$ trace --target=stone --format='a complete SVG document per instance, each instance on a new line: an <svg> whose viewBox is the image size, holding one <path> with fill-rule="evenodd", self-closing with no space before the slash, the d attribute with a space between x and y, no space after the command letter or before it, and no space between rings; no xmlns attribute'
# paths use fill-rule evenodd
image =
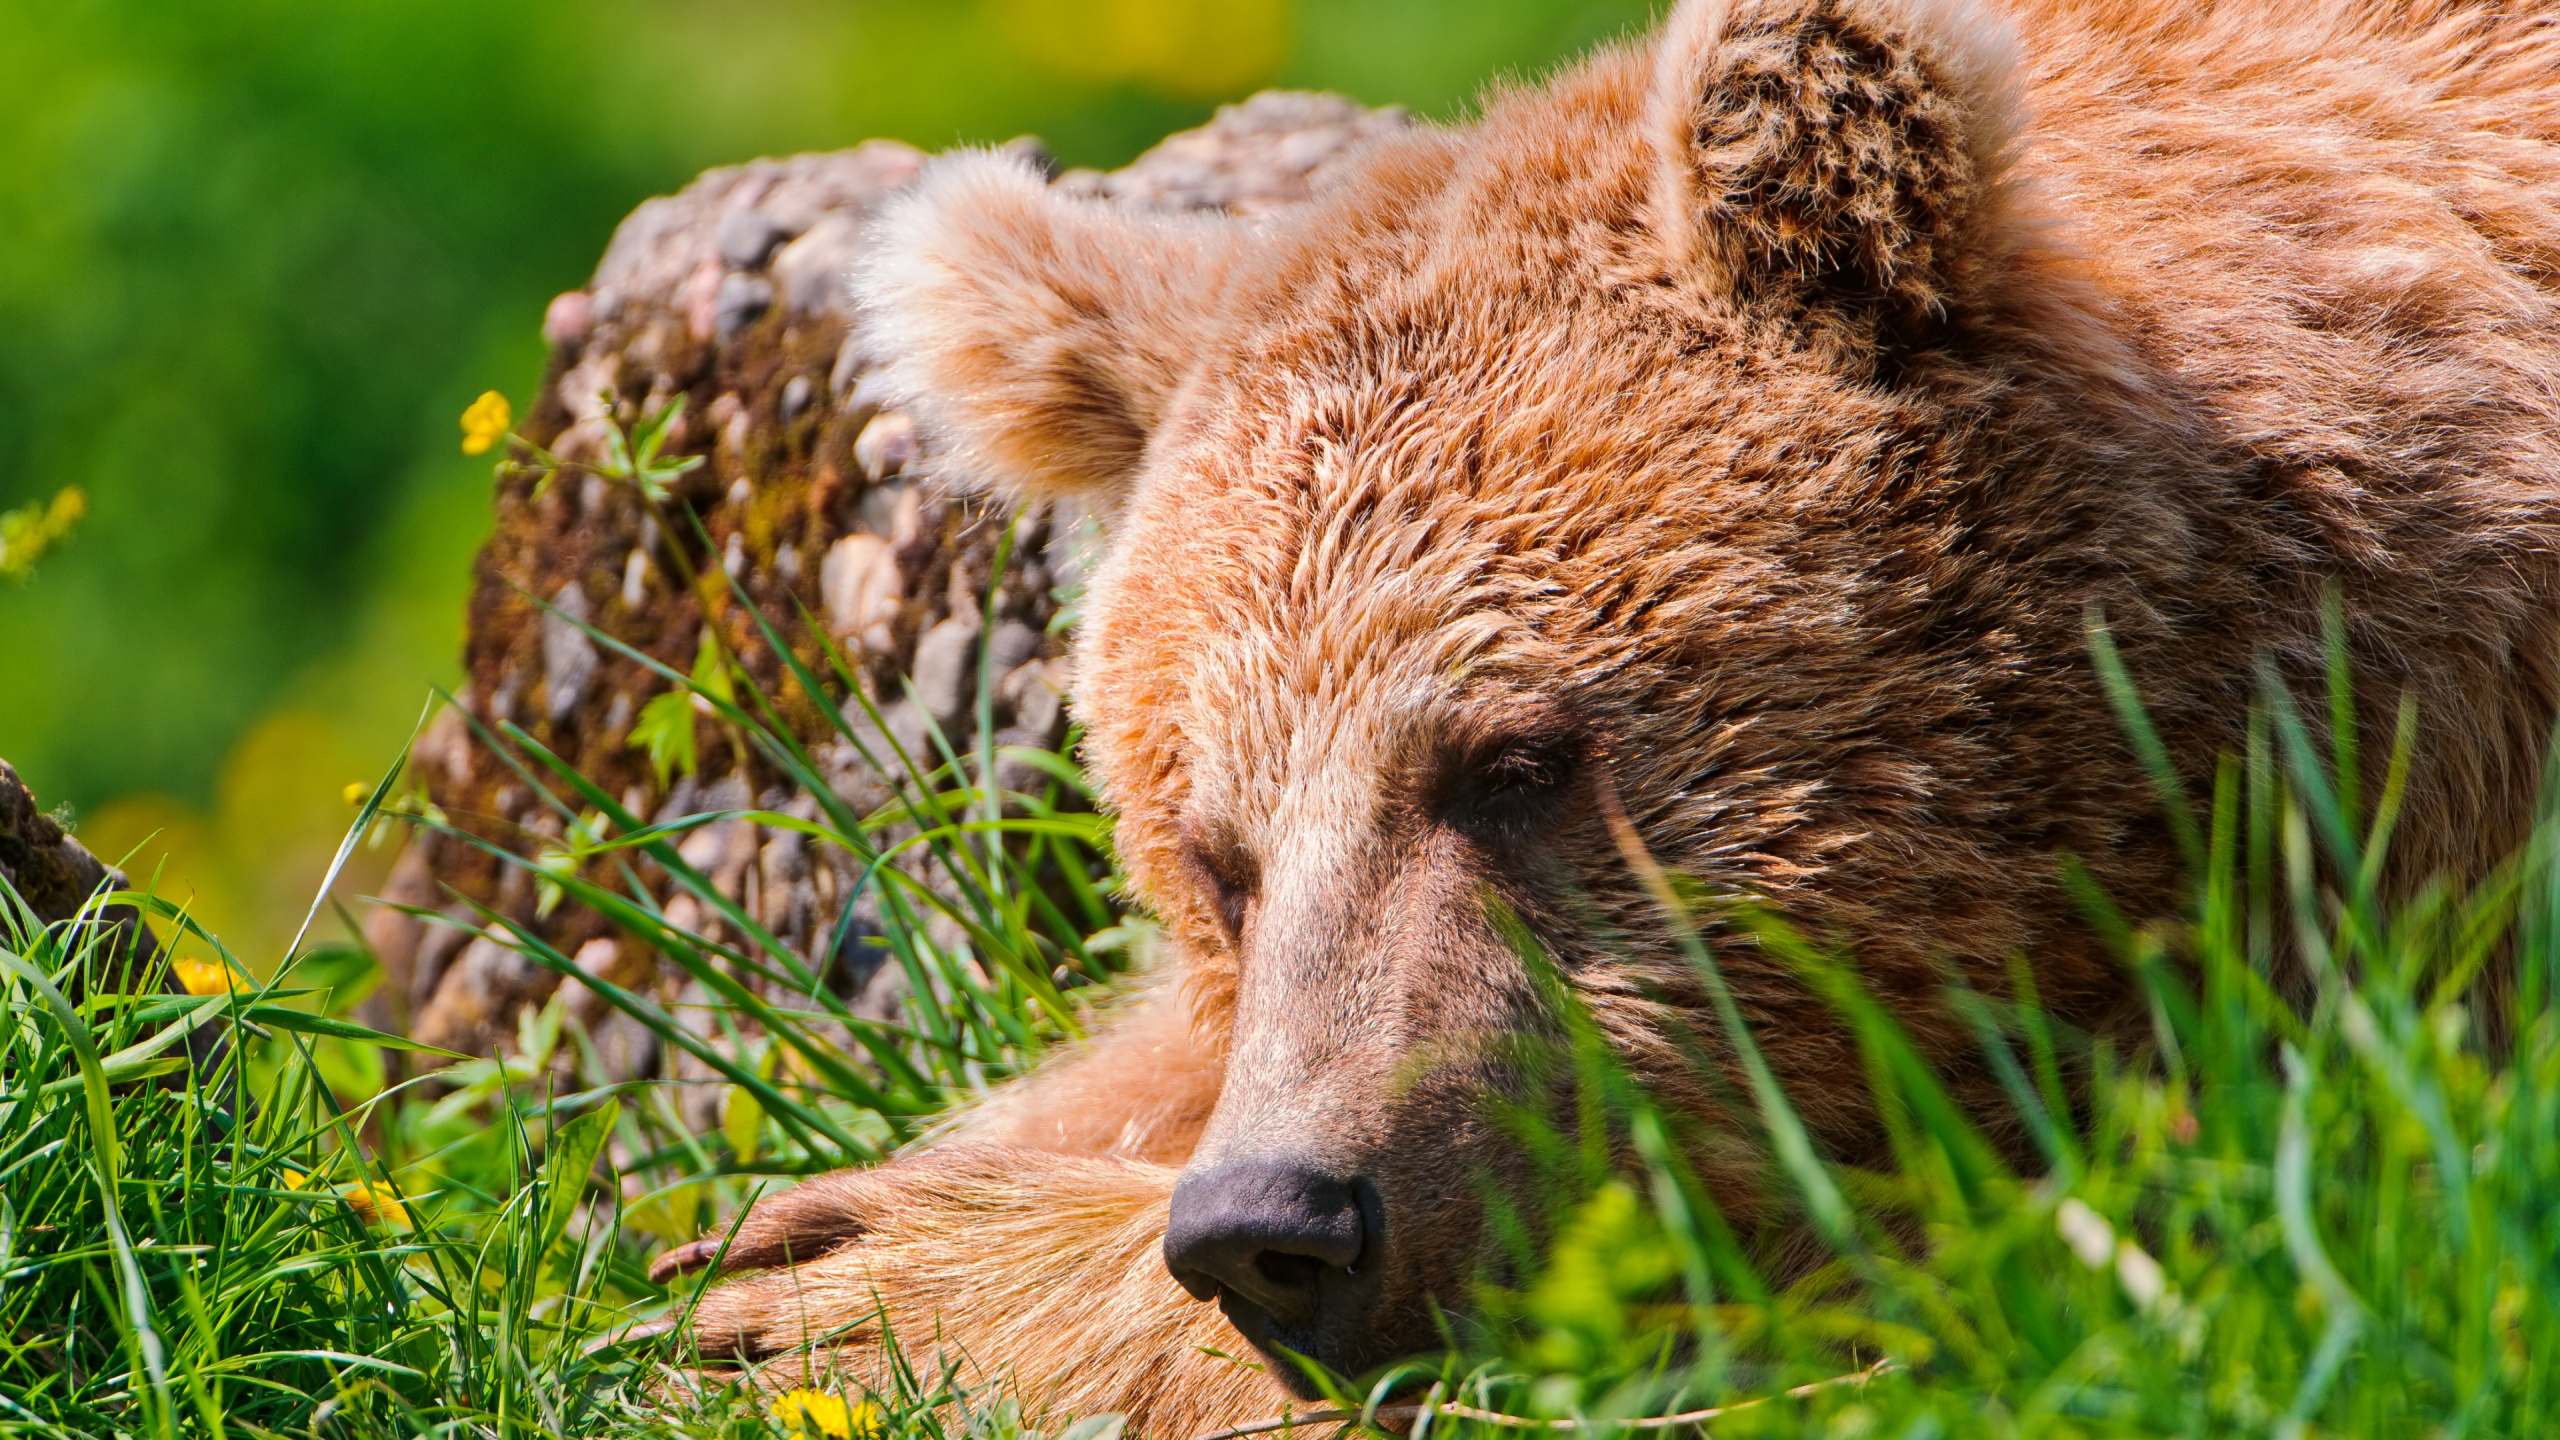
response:
<svg viewBox="0 0 2560 1440"><path fill-rule="evenodd" d="M563 721L578 708L600 663L597 648L580 623L592 621L591 608L582 587L573 582L563 586L552 599L557 614L546 612L541 623L546 715L555 725Z"/></svg>
<svg viewBox="0 0 2560 1440"><path fill-rule="evenodd" d="M1007 675L1036 656L1042 640L1039 632L1017 621L1006 621L998 626L989 642L989 654L994 674Z"/></svg>
<svg viewBox="0 0 2560 1440"><path fill-rule="evenodd" d="M838 739L821 748L818 757L829 789L837 799L857 815L867 815L892 799L892 793L882 773L847 740ZM856 707L850 707L845 717L849 725L862 726L866 720ZM875 756L881 752L874 746Z"/></svg>
<svg viewBox="0 0 2560 1440"><path fill-rule="evenodd" d="M1209 125L1170 137L1121 171L1101 176L1089 171L1060 179L1070 192L1168 210L1222 209L1246 215L1260 214L1310 198L1317 169L1368 139L1410 126L1411 118L1399 107L1370 110L1341 96L1270 90L1220 109Z"/></svg>
<svg viewBox="0 0 2560 1440"><path fill-rule="evenodd" d="M478 1002L471 1006L483 1020L510 1021L513 1015L499 1013L505 1001L523 992L523 982L532 977L533 967L519 952L485 934L473 938L453 964L463 987L464 998Z"/></svg>
<svg viewBox="0 0 2560 1440"><path fill-rule="evenodd" d="M956 742L975 694L977 626L973 618L955 615L931 627L918 639L911 676L915 698L924 711Z"/></svg>
<svg viewBox="0 0 2560 1440"><path fill-rule="evenodd" d="M718 278L713 304L713 330L721 344L728 344L742 330L762 317L771 307L775 297L773 283L758 276L732 272Z"/></svg>
<svg viewBox="0 0 2560 1440"><path fill-rule="evenodd" d="M104 865L62 829L55 817L41 810L13 768L0 760L0 877L34 910L38 919L48 923L70 918L102 887L123 885L123 876Z"/></svg>
<svg viewBox="0 0 2560 1440"><path fill-rule="evenodd" d="M689 1130L698 1135L716 1134L723 1100L729 1087L725 1079L691 1052L679 1050L669 1057L679 1085L675 1087L677 1111ZM734 1048L723 1033L722 1018L728 1007L700 980L692 979L682 988L668 1008L671 1020L716 1052L730 1052Z"/></svg>
<svg viewBox="0 0 2560 1440"><path fill-rule="evenodd" d="M872 788L883 784L883 776L902 784L914 779L900 757L928 772L939 762L930 741L929 721L910 699L902 696L878 706L879 720L875 723L858 696L849 698L840 709L849 731L847 764L831 777L831 788L856 809L873 808L856 798L867 787L844 778L848 771L864 771L876 764L877 772L867 777Z"/></svg>
<svg viewBox="0 0 2560 1440"><path fill-rule="evenodd" d="M882 418L890 353L857 322L846 281L880 205L919 171L920 152L885 140L834 153L755 161L705 172L678 194L645 202L617 229L587 286L541 312L557 382L526 407L521 433L576 464L603 458L612 407L626 423L687 397L661 453L703 462L674 486L673 532L617 486L591 500L581 475L561 478L537 501L530 473L501 474L496 528L476 575L466 659L473 716L531 723L573 690L584 694L545 737L637 816L692 814L738 762L719 726L700 731L702 775L658 779L627 730L663 683L606 649L581 687L574 643L553 660L557 632L528 601L577 586L591 597L595 627L681 673L694 663L701 609L675 578L683 555L717 588L731 563L765 620L798 643L801 601L823 613L859 683L887 701L878 727L842 698L867 746L894 767L897 747L930 769L932 716L905 698L920 640L956 609L975 619L1004 514L986 499L945 493L930 485L931 449L905 415ZM1116 175L1058 179L1114 203L1169 209L1201 203L1244 212L1305 192L1307 178L1387 119L1336 100L1278 97L1229 108L1201 132L1175 137ZM1044 580L1073 591L1075 537L1094 528L1072 502L1023 512L1049 538L1018 551L989 640L999 739L1055 731L1056 708L1036 685L1055 665L1027 657L1005 621L1042 634L1056 607ZM385 1026L430 1025L455 1048L485 1054L512 1044L514 1014L549 987L551 971L516 973L524 994L440 1004L440 989L466 990L459 958L472 933L401 917L411 972L382 990ZM598 933L598 918L572 903L539 918L524 870L416 832L399 862L403 904L440 905L458 893L526 920L542 938L572 950ZM509 816L496 836L528 854L526 791L451 712L420 738L415 757L433 803L457 818ZM785 943L819 970L852 878L839 851L810 844L800 879L750 863L731 885L791 931ZM830 790L864 815L890 801L892 790L818 714L796 713ZM965 742L979 673L972 637L946 634L922 649L930 684ZM647 1033L609 1016L592 1033L625 1076L674 1067ZM862 1013L890 1014L905 984L902 966L863 964ZM747 664L777 694L795 687L752 642ZM634 865L661 905L675 899L657 865ZM757 790L779 779L760 755L745 764ZM709 529L707 551L693 541L694 517Z"/></svg>
<svg viewBox="0 0 2560 1440"><path fill-rule="evenodd" d="M563 978L556 994L572 1018L585 1025L592 1026L601 1022L614 1009L606 996L588 983L588 977L619 983L614 974L620 967L622 945L611 937L598 937L583 944L570 959L579 974Z"/></svg>
<svg viewBox="0 0 2560 1440"><path fill-rule="evenodd" d="M808 231L781 249L772 260L771 273L792 313L807 316L844 314L851 308L846 280L860 248L861 227L850 215L835 214L819 219Z"/></svg>
<svg viewBox="0 0 2560 1440"><path fill-rule="evenodd" d="M699 813L706 808L701 802L699 783L693 775L679 775L655 815L651 817L651 823L662 825Z"/></svg>
<svg viewBox="0 0 2560 1440"><path fill-rule="evenodd" d="M588 355L562 373L555 387L560 404L579 422L598 420L604 414L603 395L613 390L620 358L604 351Z"/></svg>
<svg viewBox="0 0 2560 1440"><path fill-rule="evenodd" d="M592 296L582 290L572 290L556 296L546 308L541 330L546 341L555 347L567 349L581 345L592 330L595 318Z"/></svg>
<svg viewBox="0 0 2560 1440"><path fill-rule="evenodd" d="M1065 727L1065 690L1051 675L1049 665L1032 660L1007 676L1013 692L1008 698L1014 711L1016 728L1038 738L1020 742L1038 745L1053 745L1063 738Z"/></svg>
<svg viewBox="0 0 2560 1440"><path fill-rule="evenodd" d="M695 268L682 290L682 308L688 333L697 340L711 340L718 334L720 289L726 273L716 257L705 257Z"/></svg>
<svg viewBox="0 0 2560 1440"><path fill-rule="evenodd" d="M914 484L876 485L864 495L859 509L863 528L885 537L893 550L911 543L920 533L923 496Z"/></svg>
<svg viewBox="0 0 2560 1440"><path fill-rule="evenodd" d="M1056 180L1061 171L1061 163L1045 142L1035 135L1025 134L1014 138L997 148L1000 153L1025 161L1041 174L1044 179Z"/></svg>
<svg viewBox="0 0 2560 1440"><path fill-rule="evenodd" d="M902 596L901 576L888 542L878 535L858 532L844 536L831 546L821 564L820 592L830 631L838 636L855 635L872 626L893 619Z"/></svg>
<svg viewBox="0 0 2560 1440"><path fill-rule="evenodd" d="M766 211L749 206L730 210L722 215L715 229L714 245L723 263L733 270L763 269L769 257L792 236L784 224Z"/></svg>
<svg viewBox="0 0 2560 1440"><path fill-rule="evenodd" d="M862 995L894 954L881 940L885 929L876 895L868 888L853 900L841 943L835 949L826 979L837 994L849 997Z"/></svg>
<svg viewBox="0 0 2560 1440"><path fill-rule="evenodd" d="M135 906L92 904L102 893L127 888L127 876L95 857L65 830L57 816L41 809L12 766L0 760L0 883L13 892L38 922L49 926L78 921L78 928L104 927L96 954L103 962L99 972L65 976L69 996L77 1001L93 978L105 989L141 988L127 979L159 963L161 949ZM192 1033L184 1045L196 1065L203 1066L219 1053L220 1034L209 1026ZM0 898L12 921L18 919L18 906ZM59 933L64 944L76 943L72 934Z"/></svg>
<svg viewBox="0 0 2560 1440"><path fill-rule="evenodd" d="M589 1041L602 1081L609 1084L625 1083L655 1074L659 1066L660 1038L639 1020L617 1009L589 1029Z"/></svg>
<svg viewBox="0 0 2560 1440"><path fill-rule="evenodd" d="M856 463L866 479L876 484L891 476L902 473L917 457L918 445L913 421L901 412L884 412L873 417L857 438L854 449Z"/></svg>
<svg viewBox="0 0 2560 1440"><path fill-rule="evenodd" d="M422 1016L438 992L454 958L475 938L475 912L463 902L453 902L438 912L441 923L427 925L411 960L409 1010L412 1017ZM412 1034L418 1033L413 1017Z"/></svg>
<svg viewBox="0 0 2560 1440"><path fill-rule="evenodd" d="M1006 751L1017 748L1039 749L1051 744L1030 728L1018 726L998 733L995 738L997 757L994 773L994 783L997 790L1038 799L1046 795L1054 782L1048 770Z"/></svg>

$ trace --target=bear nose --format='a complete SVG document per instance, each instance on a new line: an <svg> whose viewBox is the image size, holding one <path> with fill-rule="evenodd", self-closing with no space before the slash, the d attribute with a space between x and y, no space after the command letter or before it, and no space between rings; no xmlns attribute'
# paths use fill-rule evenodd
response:
<svg viewBox="0 0 2560 1440"><path fill-rule="evenodd" d="M1352 1271L1367 1248L1367 1227L1357 1185L1284 1160L1241 1160L1182 1176L1173 1193L1163 1253L1172 1276L1195 1298L1207 1300L1224 1291L1264 1309L1280 1320L1303 1323L1316 1317L1320 1282L1329 1271Z"/></svg>

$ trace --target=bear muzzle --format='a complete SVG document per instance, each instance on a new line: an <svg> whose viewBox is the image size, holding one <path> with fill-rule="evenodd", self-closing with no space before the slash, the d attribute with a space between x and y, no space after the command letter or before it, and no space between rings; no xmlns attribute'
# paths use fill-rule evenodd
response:
<svg viewBox="0 0 2560 1440"><path fill-rule="evenodd" d="M1245 1338L1267 1353L1287 1350L1341 1369L1365 1360L1367 1323L1375 1296L1374 1266L1385 1230L1378 1189L1357 1177L1340 1177L1288 1160L1251 1157L1185 1173L1174 1190L1163 1252L1172 1276L1196 1299L1214 1299ZM1294 1366L1275 1366L1283 1383L1298 1387Z"/></svg>

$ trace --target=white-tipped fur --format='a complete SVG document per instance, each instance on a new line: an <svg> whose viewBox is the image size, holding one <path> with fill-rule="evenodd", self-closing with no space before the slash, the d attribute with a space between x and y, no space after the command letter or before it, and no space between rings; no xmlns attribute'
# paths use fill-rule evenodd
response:
<svg viewBox="0 0 2560 1440"><path fill-rule="evenodd" d="M1220 290L1250 227L1225 217L1158 215L1056 194L1027 162L974 150L940 158L880 216L852 283L871 352L886 358L890 398L918 415L946 478L1040 499L1121 485L1135 469L1151 432L1196 357L1213 351Z"/></svg>

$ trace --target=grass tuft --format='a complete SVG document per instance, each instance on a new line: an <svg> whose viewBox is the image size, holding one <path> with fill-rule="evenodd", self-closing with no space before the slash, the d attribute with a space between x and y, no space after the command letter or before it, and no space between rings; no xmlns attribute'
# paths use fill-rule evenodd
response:
<svg viewBox="0 0 2560 1440"><path fill-rule="evenodd" d="M1702 1043L1743 1057L1748 1112L1820 1253L1780 1277L1761 1268L1689 1168L1689 1124L1632 1084L1525 933L1514 939L1563 1019L1553 1072L1578 1096L1567 1121L1502 1116L1556 1180L1542 1213L1496 1208L1513 1259L1439 1357L1335 1385L1343 1408L1421 1437L1567 1425L1600 1435L1698 1428L1718 1436L2538 1436L2559 1432L2560 1154L2560 805L2508 864L2476 885L2388 898L2377 887L2420 728L2405 711L2387 765L2324 749L2349 714L2342 661L2315 726L2271 680L2242 753L2185 791L2129 693L2115 698L2194 858L2185 913L2137 926L2079 888L2150 1011L2149 1033L2107 1041L2070 1033L2039 1009L2028 956L2003 995L1950 987L2013 1116L1968 1115L1838 953L1658 869L1626 826L1619 835L1712 998L1721 996L1713 936L1741 931L1789 962L1852 1026L1893 1144L1888 1170L1855 1171L1820 1153L1729 1004ZM0 1432L30 1435L1108 1437L1108 1418L1038 1417L911 1354L888 1394L826 1381L777 1397L686 1367L626 1330L685 1308L694 1284L650 1285L648 1255L720 1228L792 1176L882 1157L1085 1026L1145 929L1118 906L1107 837L1069 761L946 743L873 756L904 783L880 810L853 814L766 695L657 668L730 736L817 801L817 815L733 811L652 825L510 726L482 736L564 820L555 849L509 859L651 948L717 1004L693 1011L586 976L585 983L699 1065L694 1078L608 1083L563 1004L524 1013L513 1050L379 1090L381 1036L350 1020L366 958L330 944L254 964L148 893L125 896L217 959L113 991L97 924L46 923L0 894ZM864 1016L681 853L688 831L744 819L845 856L911 989L900 1021ZM540 966L577 970L527 925L484 911L477 925ZM387 780L360 817L443 823ZM208 1026L225 1042L193 1070L184 1041ZM850 680L793 666L811 694L845 693ZM863 745L887 734L875 713L836 736ZM1000 792L998 773L1040 775L1042 794ZM677 925L672 899L687 896L707 923Z"/></svg>

